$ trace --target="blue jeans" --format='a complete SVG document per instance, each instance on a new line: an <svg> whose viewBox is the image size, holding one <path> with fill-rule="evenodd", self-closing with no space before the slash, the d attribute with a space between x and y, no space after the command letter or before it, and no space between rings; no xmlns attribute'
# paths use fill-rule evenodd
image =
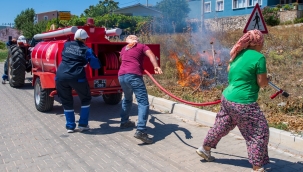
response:
<svg viewBox="0 0 303 172"><path fill-rule="evenodd" d="M125 74L118 77L119 81L124 93L124 97L122 101L122 108L120 116L121 116L121 123L126 123L129 119L129 113L131 109L132 105L133 99L132 95L135 94L138 104L138 117L137 130L144 132L146 131L146 125L148 117L149 111L149 107L148 96L144 81L142 76L133 74Z"/></svg>

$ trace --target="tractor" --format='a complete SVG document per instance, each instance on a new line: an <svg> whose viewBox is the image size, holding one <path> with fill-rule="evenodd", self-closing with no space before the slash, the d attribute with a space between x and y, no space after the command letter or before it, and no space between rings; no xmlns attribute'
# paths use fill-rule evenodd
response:
<svg viewBox="0 0 303 172"><path fill-rule="evenodd" d="M21 87L24 85L25 81L25 76L26 72L31 72L32 68L30 52L31 46L30 44L26 43L25 39L24 37L22 41L12 42L12 45L8 46L8 55L6 63L7 63L8 75L8 81L11 87ZM5 84L5 80L1 82Z"/></svg>

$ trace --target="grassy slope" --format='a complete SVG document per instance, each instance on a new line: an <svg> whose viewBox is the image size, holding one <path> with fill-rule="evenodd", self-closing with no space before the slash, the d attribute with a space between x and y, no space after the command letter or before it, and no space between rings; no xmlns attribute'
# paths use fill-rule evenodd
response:
<svg viewBox="0 0 303 172"><path fill-rule="evenodd" d="M0 62L1 62L5 61L7 57L7 52L8 54L7 50L1 50L0 48Z"/></svg>
<svg viewBox="0 0 303 172"><path fill-rule="evenodd" d="M258 102L265 113L270 126L286 130L297 131L303 130L303 101L302 97L303 77L303 72L302 68L303 62L303 38L302 31L303 27L292 27L288 28L269 28L269 34L265 35L265 45L262 53L266 56L268 72L272 74L273 78L272 82L276 85L290 93L290 98L285 98L279 96L273 100L269 97L277 91L269 86L265 89L261 89ZM195 86L181 86L179 80L181 76L176 69L176 61L171 58L171 52L178 52L178 59L185 64L187 60L183 60L187 54L188 49L193 49L197 43L206 44L211 40L220 44L229 49L233 46L236 41L242 36L242 30L225 33L216 33L210 38L205 35L195 35L186 33L180 35L152 36L147 43L153 42L161 44L161 66L164 70L164 74L160 76L155 77L161 85L176 95L186 100L197 102L206 102L218 99L225 85L219 85L210 90L200 89ZM151 80L146 77L147 86L149 94L161 97L170 98L163 93L153 84ZM214 106L200 107L215 112L219 111L219 105ZM198 41L192 40L198 37L202 38ZM280 106L281 103L286 105Z"/></svg>

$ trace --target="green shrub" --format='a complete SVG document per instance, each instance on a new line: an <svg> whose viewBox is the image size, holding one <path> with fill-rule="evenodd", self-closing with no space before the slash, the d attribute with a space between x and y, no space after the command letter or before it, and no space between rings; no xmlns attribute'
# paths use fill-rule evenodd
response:
<svg viewBox="0 0 303 172"><path fill-rule="evenodd" d="M2 62L6 60L8 53L9 52L5 49L6 50L0 50L0 62Z"/></svg>
<svg viewBox="0 0 303 172"><path fill-rule="evenodd" d="M269 123L269 127L278 128L276 129L284 130L288 131L289 129L287 124L283 123Z"/></svg>
<svg viewBox="0 0 303 172"><path fill-rule="evenodd" d="M94 17L95 26L110 28L117 27L121 29L122 29L129 34L135 34L139 32L151 21L150 17L133 16L129 16L118 14L105 14L105 15ZM88 17L83 16L77 17L79 16L74 16L70 19L72 20L66 21L60 20L59 23L60 26L82 26L86 24L87 18ZM46 28L48 28L48 30L53 23L57 28L57 19L53 19L48 21Z"/></svg>
<svg viewBox="0 0 303 172"><path fill-rule="evenodd" d="M282 5L281 4L277 4L276 7L278 8L282 8Z"/></svg>
<svg viewBox="0 0 303 172"><path fill-rule="evenodd" d="M279 61L284 59L284 56L279 54L274 51L270 51L268 55L270 59L271 58L275 60L278 60Z"/></svg>
<svg viewBox="0 0 303 172"><path fill-rule="evenodd" d="M296 24L297 23L303 23L303 18L296 18L296 20L295 18L293 22Z"/></svg>
<svg viewBox="0 0 303 172"><path fill-rule="evenodd" d="M284 4L282 8L286 10L290 10L294 8L291 6L292 5L286 4L285 5Z"/></svg>
<svg viewBox="0 0 303 172"><path fill-rule="evenodd" d="M1 51L2 49L6 49L6 44L4 42L0 41L0 47Z"/></svg>
<svg viewBox="0 0 303 172"><path fill-rule="evenodd" d="M280 17L279 19L278 9L276 8L266 7L265 6L262 10L263 17L267 25L271 26L275 26L280 24Z"/></svg>
<svg viewBox="0 0 303 172"><path fill-rule="evenodd" d="M282 23L279 24L283 25L289 25L293 24L293 21L289 20L290 21L286 21Z"/></svg>

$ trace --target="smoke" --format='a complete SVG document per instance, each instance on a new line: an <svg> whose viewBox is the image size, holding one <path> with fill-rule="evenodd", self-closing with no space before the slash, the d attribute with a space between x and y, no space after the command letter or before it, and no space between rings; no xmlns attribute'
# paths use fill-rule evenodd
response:
<svg viewBox="0 0 303 172"><path fill-rule="evenodd" d="M196 88L199 87L202 89L209 89L221 85L227 84L228 76L227 69L227 65L230 58L229 55L229 49L221 45L217 38L215 33L208 31L204 33L198 32L193 32L189 29L186 33L180 34L174 34L170 36L166 40L165 45L165 49L169 50L169 57L175 60L176 64L176 67L178 71L179 79L178 83L183 86L187 86Z"/></svg>

